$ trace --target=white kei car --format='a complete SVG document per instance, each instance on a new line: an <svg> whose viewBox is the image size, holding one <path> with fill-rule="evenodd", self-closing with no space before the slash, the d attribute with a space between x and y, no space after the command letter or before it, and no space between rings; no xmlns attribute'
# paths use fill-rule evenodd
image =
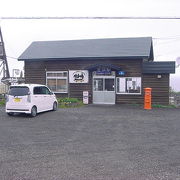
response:
<svg viewBox="0 0 180 180"><path fill-rule="evenodd" d="M15 114L13 113L24 113L29 114L33 117L35 117L37 114L38 113L46 111L52 110L56 111L58 107L58 103L56 97L54 93L50 91L50 89L44 85L36 84L22 84L18 85L11 85L9 89L9 91L6 97L6 113L11 116Z"/></svg>

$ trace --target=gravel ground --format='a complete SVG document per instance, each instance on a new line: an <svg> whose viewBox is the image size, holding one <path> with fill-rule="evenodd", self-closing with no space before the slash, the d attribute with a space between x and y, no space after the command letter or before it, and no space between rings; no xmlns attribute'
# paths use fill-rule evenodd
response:
<svg viewBox="0 0 180 180"><path fill-rule="evenodd" d="M180 113L179 109L158 108L150 110L144 110L140 107L134 106L121 105L105 106L89 105L84 107L78 108L59 109L55 112L48 112L39 114L36 118L31 118L26 115L17 115L9 118L4 111L4 108L0 107L0 180L180 180Z"/></svg>

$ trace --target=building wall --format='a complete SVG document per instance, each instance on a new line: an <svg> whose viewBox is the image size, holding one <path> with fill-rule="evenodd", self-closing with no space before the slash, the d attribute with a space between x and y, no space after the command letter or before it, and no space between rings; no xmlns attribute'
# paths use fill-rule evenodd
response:
<svg viewBox="0 0 180 180"><path fill-rule="evenodd" d="M116 94L116 103L127 104L137 104L135 103L142 104L144 97L143 89L146 87L153 87L153 103L168 104L169 100L169 75L163 75L161 79L157 79L157 75L142 75L142 60L119 60L71 60L61 61L63 60L57 61L33 61L25 62L25 83L31 83L46 84L46 71L59 71L78 70L82 70L89 66L93 64L111 64L115 65L119 67L126 72L125 76L130 77L142 77L142 95L124 95ZM89 91L89 96L90 94L89 100L92 104L92 73L90 70L89 77L89 83L83 84L69 84L69 93L58 93L56 97L74 97L82 99L83 91Z"/></svg>
<svg viewBox="0 0 180 180"><path fill-rule="evenodd" d="M158 74L144 74L143 77L143 88L148 87L152 88L152 103L155 104L162 104L166 105L169 104L169 74L161 74L161 78L158 78Z"/></svg>
<svg viewBox="0 0 180 180"><path fill-rule="evenodd" d="M33 61L29 62L25 62L25 83L33 83L42 84L46 84L46 78L45 80L46 74L45 67L45 63L42 61L34 62L36 61Z"/></svg>

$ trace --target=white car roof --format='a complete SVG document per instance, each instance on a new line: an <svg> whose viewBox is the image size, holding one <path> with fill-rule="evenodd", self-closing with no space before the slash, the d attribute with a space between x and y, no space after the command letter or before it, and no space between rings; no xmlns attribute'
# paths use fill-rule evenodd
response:
<svg viewBox="0 0 180 180"><path fill-rule="evenodd" d="M45 86L47 85L37 84L19 84L17 85L11 85L11 87L15 86L15 87L19 86L17 87L26 86L28 87L31 88L38 86Z"/></svg>
<svg viewBox="0 0 180 180"><path fill-rule="evenodd" d="M12 85L9 87L24 87L24 86L29 88L30 92L32 92L34 88L35 87L39 86L37 87L41 86L45 86L46 85L38 84L19 84L17 85Z"/></svg>

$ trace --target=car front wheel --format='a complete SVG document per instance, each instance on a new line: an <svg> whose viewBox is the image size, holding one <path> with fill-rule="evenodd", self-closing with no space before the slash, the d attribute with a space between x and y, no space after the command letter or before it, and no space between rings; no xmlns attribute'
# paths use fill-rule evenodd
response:
<svg viewBox="0 0 180 180"><path fill-rule="evenodd" d="M37 109L34 105L31 110L31 115L30 113L31 117L35 117L37 114Z"/></svg>
<svg viewBox="0 0 180 180"><path fill-rule="evenodd" d="M58 107L57 106L57 102L54 102L53 105L53 111L56 111Z"/></svg>

